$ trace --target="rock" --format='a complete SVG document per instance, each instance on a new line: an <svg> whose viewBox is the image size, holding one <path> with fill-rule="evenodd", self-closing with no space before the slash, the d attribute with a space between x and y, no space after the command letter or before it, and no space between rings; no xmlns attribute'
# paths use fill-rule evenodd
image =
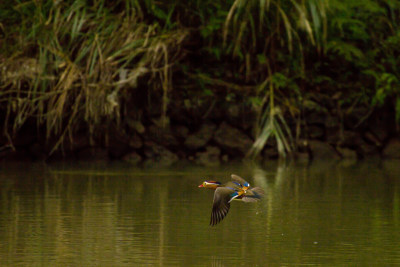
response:
<svg viewBox="0 0 400 267"><path fill-rule="evenodd" d="M359 145L361 137L360 136L357 132L344 130L342 134L341 135L339 131L339 140L335 143L343 147L353 147Z"/></svg>
<svg viewBox="0 0 400 267"><path fill-rule="evenodd" d="M356 151L348 148L342 147L336 147L337 151L341 154L342 158L347 159L356 159L358 158L357 153Z"/></svg>
<svg viewBox="0 0 400 267"><path fill-rule="evenodd" d="M207 146L205 152L197 152L196 155L195 162L198 164L206 166L217 166L220 164L220 160L219 157L221 152L219 148L217 147L211 146Z"/></svg>
<svg viewBox="0 0 400 267"><path fill-rule="evenodd" d="M217 127L213 124L204 124L200 129L200 130L195 133L188 136L184 144L187 148L195 150L204 146L210 141L213 135L216 128Z"/></svg>
<svg viewBox="0 0 400 267"><path fill-rule="evenodd" d="M348 168L356 165L358 161L358 159L356 158L343 158L338 164L338 166L345 167L343 168Z"/></svg>
<svg viewBox="0 0 400 267"><path fill-rule="evenodd" d="M295 153L295 158L296 162L301 163L308 163L310 161L310 157L309 153L305 152L299 152Z"/></svg>
<svg viewBox="0 0 400 267"><path fill-rule="evenodd" d="M138 149L142 147L143 145L142 139L141 139L139 135L135 134L134 133L131 137L130 135L129 141L128 143L131 148Z"/></svg>
<svg viewBox="0 0 400 267"><path fill-rule="evenodd" d="M357 145L357 150L358 154L362 155L363 156L371 156L379 154L378 147L374 145L370 144L366 142L362 139L359 139Z"/></svg>
<svg viewBox="0 0 400 267"><path fill-rule="evenodd" d="M119 128L118 129L116 126L109 129L108 138L106 143L106 147L108 150L110 158L115 159L119 159L124 155L129 152L130 149L128 144L130 143L130 136L127 135L124 131Z"/></svg>
<svg viewBox="0 0 400 267"><path fill-rule="evenodd" d="M395 159L400 159L400 140L396 138L389 140L389 141L386 145L382 153L382 155L384 158Z"/></svg>
<svg viewBox="0 0 400 267"><path fill-rule="evenodd" d="M75 136L72 139L68 137L63 139L63 150L65 150L67 152L72 152L79 151L90 146L90 141L88 136L87 133L83 134L84 133L80 133Z"/></svg>
<svg viewBox="0 0 400 267"><path fill-rule="evenodd" d="M132 120L128 118L126 122L128 127L133 130L137 132L138 133L143 134L145 132L145 128L141 122L136 120Z"/></svg>
<svg viewBox="0 0 400 267"><path fill-rule="evenodd" d="M146 157L145 164L145 166L151 166L155 165L160 166L169 166L173 164L179 160L178 156L166 148L160 145L156 144L152 142L146 142L145 144L145 148L144 152Z"/></svg>
<svg viewBox="0 0 400 267"><path fill-rule="evenodd" d="M312 157L314 160L319 159L340 159L340 157L336 151L332 148L332 146L326 143L319 141L312 140L308 142Z"/></svg>
<svg viewBox="0 0 400 267"><path fill-rule="evenodd" d="M341 140L341 134L339 129L327 129L326 134L326 140L329 144L333 145L337 145Z"/></svg>
<svg viewBox="0 0 400 267"><path fill-rule="evenodd" d="M161 144L168 147L171 146L178 146L179 144L178 140L176 139L174 134L171 131L169 127L164 128L153 125L151 125L148 129L148 133L147 137L159 144Z"/></svg>
<svg viewBox="0 0 400 267"><path fill-rule="evenodd" d="M242 155L246 154L252 145L253 142L248 136L238 129L231 126L224 122L220 126L216 132L215 131L214 138L215 142L224 148L230 150L239 151Z"/></svg>
<svg viewBox="0 0 400 267"><path fill-rule="evenodd" d="M141 162L142 161L142 157L138 154L136 152L132 152L130 153L129 153L122 157L122 159L123 161L131 163L136 165L137 164Z"/></svg>
<svg viewBox="0 0 400 267"><path fill-rule="evenodd" d="M173 127L173 131L176 136L181 139L185 140L187 137L189 133L189 129L186 126L180 125Z"/></svg>

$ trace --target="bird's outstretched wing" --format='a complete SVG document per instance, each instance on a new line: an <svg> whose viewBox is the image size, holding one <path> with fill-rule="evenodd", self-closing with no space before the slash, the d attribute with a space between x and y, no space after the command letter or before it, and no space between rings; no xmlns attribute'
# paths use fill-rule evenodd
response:
<svg viewBox="0 0 400 267"><path fill-rule="evenodd" d="M237 175L233 174L231 174L231 179L236 182L240 183L243 187L249 188L250 186L250 184L245 180L241 177Z"/></svg>
<svg viewBox="0 0 400 267"><path fill-rule="evenodd" d="M237 193L236 191L230 188L224 187L220 187L215 190L213 204L211 216L210 225L213 226L220 222L227 214L229 210L230 206L230 201Z"/></svg>
<svg viewBox="0 0 400 267"><path fill-rule="evenodd" d="M244 202L256 202L261 199L264 195L265 194L263 189L259 187L255 187L246 191L246 193L242 196L241 200Z"/></svg>

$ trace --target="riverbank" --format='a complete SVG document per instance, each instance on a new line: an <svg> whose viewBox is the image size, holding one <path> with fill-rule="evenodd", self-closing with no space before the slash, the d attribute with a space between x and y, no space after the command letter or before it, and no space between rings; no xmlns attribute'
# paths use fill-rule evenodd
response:
<svg viewBox="0 0 400 267"><path fill-rule="evenodd" d="M153 165L168 166L183 161L187 161L206 166L216 165L233 160L239 160L244 159L254 143L254 135L252 135L252 124L255 120L255 115L239 106L232 106L227 111L214 107L210 112L209 118L200 122L202 113L197 117L189 117L185 109L175 111L178 116L170 116L171 124L167 127L155 124L143 125L141 122L127 119L119 125L105 125L101 132L92 139L84 130L71 138L66 138L56 151L51 152L56 141L49 142L41 134L41 129L37 130L36 125L26 126L19 131L13 142L13 148L5 149L0 153L0 160L42 160L51 161L71 159L75 160L94 161L120 160L140 165ZM355 160L367 157L400 158L400 143L396 128L392 122L392 115L381 110L371 114L366 119L361 110L348 116L337 117L329 113L322 114L311 109L307 111L307 115L296 143L297 150L288 156L299 160L326 159L338 160L343 159L351 159ZM270 138L258 157L264 159L275 159L279 157L276 139ZM357 118L354 114L360 114Z"/></svg>

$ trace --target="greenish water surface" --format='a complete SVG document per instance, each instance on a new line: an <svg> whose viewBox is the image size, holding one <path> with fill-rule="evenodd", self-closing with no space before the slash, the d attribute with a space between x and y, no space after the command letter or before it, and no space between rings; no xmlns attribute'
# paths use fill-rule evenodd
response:
<svg viewBox="0 0 400 267"><path fill-rule="evenodd" d="M377 162L371 161L346 165L339 163L319 163L304 165L270 163L266 166L233 163L217 168L205 168L189 166L166 169L140 169L117 163L96 165L77 164L0 164L0 266L268 266L329 265L366 266L375 265L386 266L400 264L400 162ZM228 180L231 173L235 173L246 178L251 184L263 187L268 195L258 203L233 202L228 216L215 227L209 227L213 191L196 187L206 178L215 178L223 182Z"/></svg>

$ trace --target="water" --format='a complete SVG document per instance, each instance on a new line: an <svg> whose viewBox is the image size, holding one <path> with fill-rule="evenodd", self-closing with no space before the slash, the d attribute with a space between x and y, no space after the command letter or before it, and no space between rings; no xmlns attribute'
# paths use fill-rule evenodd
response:
<svg viewBox="0 0 400 267"><path fill-rule="evenodd" d="M348 165L331 163L306 165L280 165L275 161L266 166L232 164L217 168L184 167L169 169L138 169L119 164L88 165L76 164L61 165L15 164L0 165L0 266L221 266L267 266L318 265L400 265L400 162L367 162ZM221 182L227 181L231 172L247 178L251 184L263 187L268 195L258 204L234 202L228 215L221 223L214 227L209 226L213 191L196 187L206 178L218 177Z"/></svg>

